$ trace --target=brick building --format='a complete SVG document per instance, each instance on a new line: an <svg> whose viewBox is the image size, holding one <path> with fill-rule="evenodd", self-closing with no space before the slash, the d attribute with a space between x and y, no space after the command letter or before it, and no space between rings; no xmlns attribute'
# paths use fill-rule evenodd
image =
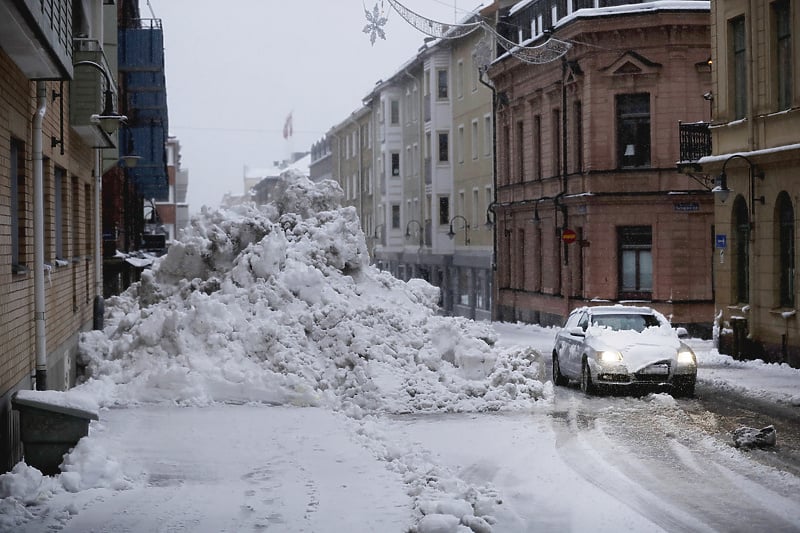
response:
<svg viewBox="0 0 800 533"><path fill-rule="evenodd" d="M0 8L0 344L4 347L0 355L0 472L8 469L22 457L18 437L18 416L10 407L10 397L16 390L33 388L63 390L75 384L76 354L79 333L92 327L102 265L98 258L98 179L102 150L114 151L117 134L109 134L96 120L105 103L113 104L117 94L104 46L115 38L115 7L104 7L99 0L95 3L49 2L2 2ZM99 28L111 28L110 35Z"/></svg>
<svg viewBox="0 0 800 533"><path fill-rule="evenodd" d="M553 37L572 45L562 59L531 65L507 54L498 56L488 71L498 96L496 185L497 265L495 295L497 319L559 325L572 308L597 302L645 302L698 333L710 333L714 312L712 284L713 200L709 186L677 171L679 122L709 120L708 102L702 97L711 87L709 6L707 2L628 2L623 6L579 0L536 0L520 3L506 10L497 28L509 38L533 47Z"/></svg>

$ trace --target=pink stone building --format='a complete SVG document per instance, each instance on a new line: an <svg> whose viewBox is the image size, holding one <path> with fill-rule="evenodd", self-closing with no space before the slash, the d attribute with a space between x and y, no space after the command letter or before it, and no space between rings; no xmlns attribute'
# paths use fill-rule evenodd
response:
<svg viewBox="0 0 800 533"><path fill-rule="evenodd" d="M702 97L711 88L709 3L703 2L644 3L606 8L581 0L522 2L502 13L499 26L507 37L528 46L540 45L552 37L571 45L564 57L537 65L506 54L495 60L487 72L496 90L497 158L495 220L497 247L495 318L558 325L572 308L597 302L637 302L655 307L696 334L709 333L714 316L712 257L714 242L714 202L708 181L676 170L679 159L679 123L710 121L710 103Z"/></svg>

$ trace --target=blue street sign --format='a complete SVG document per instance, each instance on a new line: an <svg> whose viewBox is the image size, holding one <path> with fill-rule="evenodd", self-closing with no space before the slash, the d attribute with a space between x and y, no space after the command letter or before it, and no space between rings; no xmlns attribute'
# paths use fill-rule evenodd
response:
<svg viewBox="0 0 800 533"><path fill-rule="evenodd" d="M726 248L727 240L726 235L724 234L717 234L716 237L716 248Z"/></svg>

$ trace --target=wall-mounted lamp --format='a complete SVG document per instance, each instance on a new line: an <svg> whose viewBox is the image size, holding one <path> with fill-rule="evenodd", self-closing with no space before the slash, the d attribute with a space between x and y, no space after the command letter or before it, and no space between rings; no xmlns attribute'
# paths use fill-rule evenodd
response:
<svg viewBox="0 0 800 533"><path fill-rule="evenodd" d="M120 157L118 161L119 165L125 168L135 168L142 157L137 155L127 155Z"/></svg>
<svg viewBox="0 0 800 533"><path fill-rule="evenodd" d="M727 177L724 172L720 174L716 180L715 187L711 190L721 202L721 203L725 203L729 196L731 191L728 187L727 182Z"/></svg>
<svg viewBox="0 0 800 533"><path fill-rule="evenodd" d="M727 176L725 172L726 167L729 162L735 159L742 159L747 163L749 170L748 174L750 193L750 207L751 215L755 214L755 202L757 201L764 205L765 203L765 196L755 196L755 187L754 176L763 181L765 177L764 173L758 170L755 164L748 158L741 154L733 154L724 161L721 172L717 179L717 185L711 191L719 195L720 199L723 204L731 192L727 184Z"/></svg>
<svg viewBox="0 0 800 533"><path fill-rule="evenodd" d="M382 242L383 240L383 233L382 231L384 227L384 224L380 224L375 227L373 234L373 238L376 239L381 239Z"/></svg>
<svg viewBox="0 0 800 533"><path fill-rule="evenodd" d="M490 230L494 227L496 219L496 215L495 210L498 204L498 203L493 201L487 206L486 215L486 221L484 225L486 230Z"/></svg>
<svg viewBox="0 0 800 533"><path fill-rule="evenodd" d="M90 66L100 71L104 76L106 87L104 93L104 106L101 114L92 114L90 118L93 123L99 124L104 131L109 134L113 134L118 128L121 122L127 122L127 117L118 113L114 110L113 101L112 81L110 76L104 67L93 61L84 60L74 63L73 67L84 66Z"/></svg>
<svg viewBox="0 0 800 533"><path fill-rule="evenodd" d="M419 246L423 246L424 242L423 237L423 229L422 225L419 221L415 220L410 220L406 226L405 236L407 239L411 237L411 233L410 228L411 224L416 224L418 229L417 230L419 238Z"/></svg>
<svg viewBox="0 0 800 533"><path fill-rule="evenodd" d="M450 221L449 226L449 230L447 234L450 239L454 239L456 232L453 226L453 222L458 219L462 220L463 226L462 226L465 232L465 245L469 246L470 242L469 237L469 229L470 227L466 218L460 215L455 215Z"/></svg>

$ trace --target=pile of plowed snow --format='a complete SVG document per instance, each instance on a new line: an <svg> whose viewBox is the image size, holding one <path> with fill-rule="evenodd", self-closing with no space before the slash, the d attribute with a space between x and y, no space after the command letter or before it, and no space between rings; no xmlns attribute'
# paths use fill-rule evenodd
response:
<svg viewBox="0 0 800 533"><path fill-rule="evenodd" d="M401 281L369 264L368 251L355 209L341 206L342 190L333 180L316 183L290 171L281 177L269 205L202 212L143 277L126 292L106 302L105 330L82 334L81 353L89 379L74 392L92 395L101 406L166 401L199 406L214 402L262 402L282 404L329 406L356 417L376 412L473 411L525 408L545 394L541 356L532 350L502 350L494 346L495 334L489 323L438 315L439 289L422 280Z"/></svg>

